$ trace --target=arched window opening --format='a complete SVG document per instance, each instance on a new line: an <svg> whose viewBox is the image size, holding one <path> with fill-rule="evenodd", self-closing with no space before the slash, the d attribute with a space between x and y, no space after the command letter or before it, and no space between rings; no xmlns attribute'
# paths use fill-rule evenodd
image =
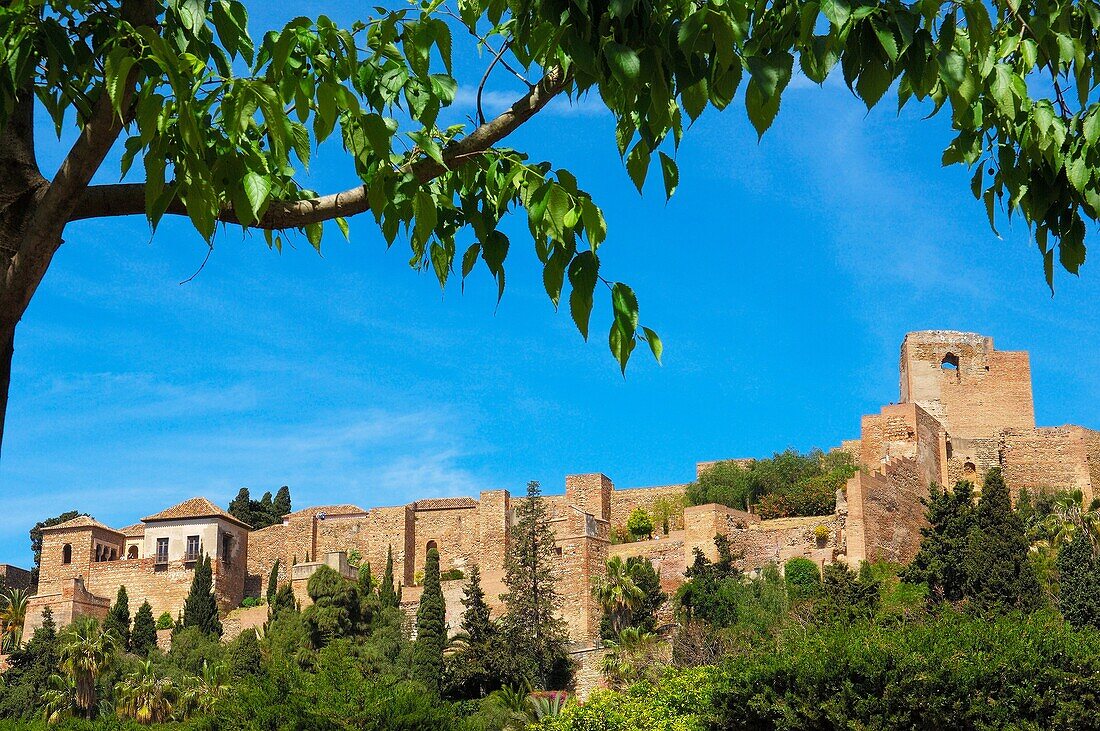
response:
<svg viewBox="0 0 1100 731"><path fill-rule="evenodd" d="M117 560L118 557L118 553L117 548L112 548L111 547L109 561L113 561Z"/></svg>
<svg viewBox="0 0 1100 731"><path fill-rule="evenodd" d="M62 557L62 564L71 564L72 560L72 548L71 544L66 544L63 546Z"/></svg>
<svg viewBox="0 0 1100 731"><path fill-rule="evenodd" d="M425 550L425 554L433 549L438 551L437 543L434 539L427 542Z"/></svg>
<svg viewBox="0 0 1100 731"><path fill-rule="evenodd" d="M127 559L138 559L138 545L133 545L128 548L127 554Z"/></svg>
<svg viewBox="0 0 1100 731"><path fill-rule="evenodd" d="M957 372L959 368L959 357L949 352L943 358L941 362L941 369Z"/></svg>
<svg viewBox="0 0 1100 731"><path fill-rule="evenodd" d="M969 477L973 477L976 473L976 465L972 462L969 461L964 464L963 471L964 476Z"/></svg>

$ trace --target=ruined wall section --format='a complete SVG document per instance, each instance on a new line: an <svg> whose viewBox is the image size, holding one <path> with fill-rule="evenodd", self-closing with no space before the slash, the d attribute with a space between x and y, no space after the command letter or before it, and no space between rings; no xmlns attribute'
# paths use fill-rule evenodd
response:
<svg viewBox="0 0 1100 731"><path fill-rule="evenodd" d="M1096 494L1092 477L1095 467L1089 458L1089 452L1095 432L1074 426L1059 427L1005 432L1003 436L1002 459L1003 474L1014 500L1025 487L1034 493L1081 489L1087 506Z"/></svg>
<svg viewBox="0 0 1100 731"><path fill-rule="evenodd" d="M49 607L53 615L53 619L58 628L62 628L72 623L74 619L83 616L91 616L102 621L106 617L110 607L110 600L96 596L88 592L81 579L72 577L57 584L56 591L37 594L29 599L23 629L25 639L32 637L35 631L43 625L45 609Z"/></svg>
<svg viewBox="0 0 1100 731"><path fill-rule="evenodd" d="M962 479L975 484L976 492L980 492L981 484L985 475L991 468L1000 466L1001 462L1002 439L999 436L981 439L966 439L955 437L949 439L949 458L947 464L946 477L942 484L949 489Z"/></svg>
<svg viewBox="0 0 1100 731"><path fill-rule="evenodd" d="M901 349L901 400L918 404L943 425L950 435L966 438L987 437L1004 429L1025 430L1035 428L1029 356L1025 351L995 351L992 339L977 334L948 331L924 331L907 334ZM957 367L944 368L944 362Z"/></svg>
<svg viewBox="0 0 1100 731"><path fill-rule="evenodd" d="M686 484L624 489L613 489L610 495L610 516L609 521L613 529L626 526L630 514L639 507L647 511L653 520L655 531L660 533L662 526L658 514L661 507L670 510L669 519L670 531L683 530L683 513L686 497Z"/></svg>
<svg viewBox="0 0 1100 731"><path fill-rule="evenodd" d="M684 545L686 530L674 530L667 536L661 536L654 540L611 545L608 552L609 558L617 556L625 560L632 557L644 558L649 561L659 575L662 591L672 594L684 581L683 575L686 568Z"/></svg>
<svg viewBox="0 0 1100 731"><path fill-rule="evenodd" d="M413 528L415 536L410 559L415 577L424 570L428 545L433 544L440 553L440 573L455 569L466 572L472 564L477 562L481 547L479 536L479 510L476 503L473 507L417 510L413 511Z"/></svg>
<svg viewBox="0 0 1100 731"><path fill-rule="evenodd" d="M845 539L846 559L850 565L857 566L863 560L905 563L911 561L919 548L921 538L920 529L927 526L926 508L922 501L929 496L929 486L920 467L913 459L890 459L882 473L862 471L849 480L846 487L848 513L845 525Z"/></svg>
<svg viewBox="0 0 1100 731"><path fill-rule="evenodd" d="M878 414L863 416L861 421L862 433L859 462L869 471L881 471L888 462L895 459L909 459L914 461L925 481L939 483L946 479L947 447L947 436L941 424L930 414L916 403L885 405Z"/></svg>

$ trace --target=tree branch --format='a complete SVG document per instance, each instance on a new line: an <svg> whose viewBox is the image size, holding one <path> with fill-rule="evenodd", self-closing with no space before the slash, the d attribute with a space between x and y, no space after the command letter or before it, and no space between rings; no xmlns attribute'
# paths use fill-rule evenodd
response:
<svg viewBox="0 0 1100 731"><path fill-rule="evenodd" d="M443 152L444 166L426 157L411 164L408 168L420 181L427 182L483 153L513 132L542 109L552 99L564 90L568 82L568 75L559 67L552 67L531 90L500 115L476 128L467 136L446 147ZM274 230L300 227L341 217L348 217L369 211L369 204L366 186L358 186L338 193L300 201L273 200L254 228ZM92 186L88 187L68 217L70 221L95 218L145 214L145 186L141 183ZM177 215L187 215L186 206L176 198L169 206L166 213ZM240 224L233 211L226 209L218 217L218 221Z"/></svg>

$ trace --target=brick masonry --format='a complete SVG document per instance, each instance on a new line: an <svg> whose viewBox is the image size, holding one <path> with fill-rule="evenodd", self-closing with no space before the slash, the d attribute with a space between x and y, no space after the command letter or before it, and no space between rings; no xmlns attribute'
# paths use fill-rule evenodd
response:
<svg viewBox="0 0 1100 731"><path fill-rule="evenodd" d="M556 539L562 611L576 649L593 646L600 614L590 591L610 556L644 556L658 570L664 591L676 591L697 549L714 559L714 535L726 535L745 571L800 555L816 562L878 560L907 561L918 548L929 484L979 479L990 467L1001 466L1014 495L1022 488L1081 489L1087 499L1100 496L1100 432L1076 426L1035 427L1028 353L997 351L987 336L946 331L908 333L900 349L900 401L861 418L859 439L842 440L840 448L858 459L861 469L839 493L834 515L769 520L714 504L684 508L685 484L617 490L608 476L598 473L566 476L564 493L544 497ZM349 556L370 563L375 576L381 575L388 550L392 550L396 578L403 586L403 607L415 614L426 552L433 546L441 553L441 570L466 572L478 563L490 607L499 616L509 533L524 499L499 489L480 492L478 498L437 498L368 510L345 504L313 507L290 514L280 524L241 535L238 546L225 556L215 550L215 588L230 636L263 620L264 610L233 611L245 596L262 596L273 564L280 562L279 582L290 582L301 597L310 572L323 562L336 562L350 577ZM84 519L45 531L40 586L31 603L28 626L41 621L41 609L50 605L62 625L79 614L104 615L120 584L127 585L132 606L148 598L156 613L178 614L190 585L194 565L178 559L158 564L152 554L156 535L201 533L208 544L239 529L219 517L172 521L118 530ZM656 539L611 546L610 536L639 506L655 517ZM449 627L457 628L461 619L462 580L443 582ZM670 507L670 534L662 536L659 512ZM137 558L121 559L134 546L140 550ZM696 476L716 463L698 462Z"/></svg>

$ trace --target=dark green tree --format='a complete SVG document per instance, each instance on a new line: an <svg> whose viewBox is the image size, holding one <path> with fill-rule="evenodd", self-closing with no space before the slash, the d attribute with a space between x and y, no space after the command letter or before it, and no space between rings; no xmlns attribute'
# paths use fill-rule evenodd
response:
<svg viewBox="0 0 1100 731"><path fill-rule="evenodd" d="M845 564L837 562L825 566L822 575L822 586L821 597L816 607L819 619L828 623L850 623L868 620L873 617L880 603L880 587L878 581L874 578L869 562L863 561L858 573L854 572Z"/></svg>
<svg viewBox="0 0 1100 731"><path fill-rule="evenodd" d="M1085 534L1079 533L1073 540L1062 544L1057 557L1057 566L1059 578L1059 591L1058 606L1065 619L1076 628L1090 627L1100 629L1100 561L1094 553L1091 542Z"/></svg>
<svg viewBox="0 0 1100 731"><path fill-rule="evenodd" d="M369 562L364 562L360 567L358 571L358 580L360 592L363 596L368 596L374 594L374 581L371 574L371 568Z"/></svg>
<svg viewBox="0 0 1100 731"><path fill-rule="evenodd" d="M146 600L140 606L135 615L130 640L130 648L132 652L140 657L146 657L157 645L157 631L150 603Z"/></svg>
<svg viewBox="0 0 1100 731"><path fill-rule="evenodd" d="M183 608L182 628L194 627L206 633L221 637L222 627L219 617L217 604L213 589L211 561L208 555L204 555L196 564L192 584Z"/></svg>
<svg viewBox="0 0 1100 731"><path fill-rule="evenodd" d="M278 589L278 578L280 565L280 561L276 559L269 574L265 598L270 606L274 601L275 596Z"/></svg>
<svg viewBox="0 0 1100 731"><path fill-rule="evenodd" d="M36 523L30 531L30 539L33 556L33 564L30 582L32 587L37 587L41 563L42 541L42 528L52 527L87 514L73 510L64 512L59 515Z"/></svg>
<svg viewBox="0 0 1100 731"><path fill-rule="evenodd" d="M381 606L384 608L391 607L395 608L399 606L400 602L399 596L395 590L394 581L393 556L392 545L388 549L385 569L379 589L379 595Z"/></svg>
<svg viewBox="0 0 1100 731"><path fill-rule="evenodd" d="M57 628L51 608L47 606L43 612L43 625L35 631L31 639L13 652L8 658L9 668L3 675L3 686L0 690L0 718L29 720L33 718L41 720L43 694L50 688L49 677L58 671L59 653Z"/></svg>
<svg viewBox="0 0 1100 731"><path fill-rule="evenodd" d="M414 676L429 689L438 695L441 687L443 663L443 651L447 642L446 607L440 583L439 553L434 547L427 551L422 592L416 618L417 635L413 651L413 662Z"/></svg>
<svg viewBox="0 0 1100 731"><path fill-rule="evenodd" d="M556 686L567 680L570 670L566 651L567 633L563 620L558 616L562 598L557 589L557 571L554 534L550 525L550 518L537 480L527 484L527 497L516 509L516 522L511 532L506 559L505 582L509 591L502 597L507 608L504 620L509 640L517 657L529 666L531 680L543 689Z"/></svg>
<svg viewBox="0 0 1100 731"><path fill-rule="evenodd" d="M242 487L235 498L231 501L228 507L228 512L236 518L246 524L255 528L251 507L251 499L248 487Z"/></svg>
<svg viewBox="0 0 1100 731"><path fill-rule="evenodd" d="M125 585L120 585L116 596L116 600L109 610L103 624L104 631L113 631L120 641L119 647L124 651L130 650L131 624L127 591Z"/></svg>
<svg viewBox="0 0 1100 731"><path fill-rule="evenodd" d="M629 578L642 593L642 597L637 606L626 610L626 616L622 618L623 628L633 627L651 633L657 630L657 613L668 599L668 595L661 590L660 576L648 559L638 556L631 556L626 559L626 568ZM601 614L600 635L603 639L615 639L614 616L606 611Z"/></svg>
<svg viewBox="0 0 1100 731"><path fill-rule="evenodd" d="M793 601L812 599L820 595L822 581L821 572L817 564L810 560L802 557L795 557L788 560L784 566L784 578L789 598Z"/></svg>
<svg viewBox="0 0 1100 731"><path fill-rule="evenodd" d="M973 500L973 485L967 481L959 481L952 492L943 491L934 482L930 488L930 496L925 501L928 526L921 529L922 541L916 557L902 573L902 578L911 583L926 583L929 589L929 600L935 602L945 601L956 602L963 599L967 590L966 558L976 521Z"/></svg>
<svg viewBox="0 0 1100 731"><path fill-rule="evenodd" d="M307 582L307 591L313 603L302 612L313 647L320 648L337 639L354 637L366 631L365 627L369 620L361 615L363 605L360 599L357 582L350 581L329 566L321 565Z"/></svg>
<svg viewBox="0 0 1100 731"><path fill-rule="evenodd" d="M261 647L255 630L247 629L231 642L227 649L227 656L230 674L236 679L245 679L253 677L261 672L262 658Z"/></svg>
<svg viewBox="0 0 1100 731"><path fill-rule="evenodd" d="M275 517L280 520L291 512L292 506L290 490L288 486L284 484L277 492L274 498L273 505L273 512Z"/></svg>
<svg viewBox="0 0 1100 731"><path fill-rule="evenodd" d="M286 611L293 612L298 612L298 604L293 593L292 587L288 584L284 584L278 588L273 600L269 605L269 621L276 619L282 613Z"/></svg>
<svg viewBox="0 0 1100 731"><path fill-rule="evenodd" d="M975 514L975 524L969 538L965 563L967 597L978 609L986 611L1004 611L1015 608L1028 609L1035 608L1042 595L1028 555L1030 545L1018 515L1012 508L1007 487L999 467L988 471Z"/></svg>

